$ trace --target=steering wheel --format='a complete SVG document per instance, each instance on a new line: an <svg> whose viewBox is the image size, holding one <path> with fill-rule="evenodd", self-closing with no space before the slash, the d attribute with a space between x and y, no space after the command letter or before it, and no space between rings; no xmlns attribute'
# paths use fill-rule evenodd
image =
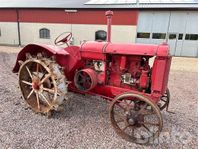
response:
<svg viewBox="0 0 198 149"><path fill-rule="evenodd" d="M70 32L64 32L62 33L55 39L54 44L58 46L65 44L67 44L67 46L69 46L68 42L70 41L72 37L72 33Z"/></svg>

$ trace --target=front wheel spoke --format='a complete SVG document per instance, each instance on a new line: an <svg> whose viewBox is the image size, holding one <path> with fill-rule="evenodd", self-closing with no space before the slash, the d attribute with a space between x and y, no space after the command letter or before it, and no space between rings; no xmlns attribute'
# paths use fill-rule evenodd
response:
<svg viewBox="0 0 198 149"><path fill-rule="evenodd" d="M125 100L124 99L124 103L128 108L126 109L130 109L131 105L131 103L129 103Z"/></svg>
<svg viewBox="0 0 198 149"><path fill-rule="evenodd" d="M135 131L134 127L132 127L132 136L134 136L134 131Z"/></svg>
<svg viewBox="0 0 198 149"><path fill-rule="evenodd" d="M127 111L127 107L125 107L122 105L118 104L119 107L125 111Z"/></svg>
<svg viewBox="0 0 198 149"><path fill-rule="evenodd" d="M144 122L140 124L144 125L148 125L159 126L159 123L148 122Z"/></svg>
<svg viewBox="0 0 198 149"><path fill-rule="evenodd" d="M119 102L121 103L119 104L127 105L127 102L125 100L123 100Z"/></svg>
<svg viewBox="0 0 198 149"><path fill-rule="evenodd" d="M121 130L124 131L131 125L127 125Z"/></svg>
<svg viewBox="0 0 198 149"><path fill-rule="evenodd" d="M31 79L32 79L32 75L28 67L26 65L26 69Z"/></svg>
<svg viewBox="0 0 198 149"><path fill-rule="evenodd" d="M152 111L150 111L150 112L145 110L144 112L143 110L141 114L144 116L153 115L156 113Z"/></svg>
<svg viewBox="0 0 198 149"><path fill-rule="evenodd" d="M40 85L44 83L51 75L52 74L47 74L41 81L39 84Z"/></svg>
<svg viewBox="0 0 198 149"><path fill-rule="evenodd" d="M148 106L147 105L146 103L143 107L142 106L138 113L142 113L143 111L147 111L144 109Z"/></svg>
<svg viewBox="0 0 198 149"><path fill-rule="evenodd" d="M151 134L153 134L150 130L146 125L142 124L143 127Z"/></svg>
<svg viewBox="0 0 198 149"><path fill-rule="evenodd" d="M33 88L27 97L28 100L33 93L34 91Z"/></svg>
<svg viewBox="0 0 198 149"><path fill-rule="evenodd" d="M41 92L40 94L42 97L51 108L52 106L46 98Z"/></svg>
<svg viewBox="0 0 198 149"><path fill-rule="evenodd" d="M122 119L117 120L116 122L117 124L125 121L123 120L125 119L120 118Z"/></svg>
<svg viewBox="0 0 198 149"><path fill-rule="evenodd" d="M114 115L116 115L121 119L124 121L125 120L125 116L117 112L114 112Z"/></svg>
<svg viewBox="0 0 198 149"><path fill-rule="evenodd" d="M119 103L117 105L122 109L125 111L127 111L131 110L133 106L132 105L127 103L125 100L123 101L118 100L117 102Z"/></svg>
<svg viewBox="0 0 198 149"><path fill-rule="evenodd" d="M24 80L20 81L24 83L24 84L32 86L32 83L28 82Z"/></svg>

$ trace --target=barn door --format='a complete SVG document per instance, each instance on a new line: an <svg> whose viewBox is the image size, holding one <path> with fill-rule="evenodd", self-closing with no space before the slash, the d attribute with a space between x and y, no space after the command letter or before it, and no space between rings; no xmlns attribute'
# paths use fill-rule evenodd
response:
<svg viewBox="0 0 198 149"><path fill-rule="evenodd" d="M178 34L176 33L168 33L168 37L166 38L168 38L168 42L170 49L170 51L171 55L175 55L176 51L177 39Z"/></svg>

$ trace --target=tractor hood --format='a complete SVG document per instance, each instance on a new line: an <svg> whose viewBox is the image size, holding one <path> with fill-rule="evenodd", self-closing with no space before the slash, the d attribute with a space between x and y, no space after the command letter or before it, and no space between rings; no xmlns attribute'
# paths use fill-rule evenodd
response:
<svg viewBox="0 0 198 149"><path fill-rule="evenodd" d="M93 42L86 42L81 45L81 49L80 51L84 53L84 52L88 52L100 54L104 53L105 54L118 54L133 55L137 55L154 56L168 56L169 54L169 48L167 44L154 45L150 44L125 44L117 43L99 42L94 41L96 42L91 41Z"/></svg>

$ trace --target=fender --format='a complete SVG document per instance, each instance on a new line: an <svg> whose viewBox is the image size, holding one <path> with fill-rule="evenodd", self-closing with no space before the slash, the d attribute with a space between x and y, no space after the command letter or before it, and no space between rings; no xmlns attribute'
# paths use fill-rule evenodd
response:
<svg viewBox="0 0 198 149"><path fill-rule="evenodd" d="M26 53L30 53L31 55L35 55L40 52L40 53L44 52L48 55L50 56L54 55L57 56L64 57L70 54L63 48L55 46L50 45L46 45L42 44L43 45L34 44L30 44L26 46L18 53L18 54L16 62L14 67L13 70L14 73L17 73L19 70L20 65L19 65L18 61L20 60L25 61L26 59Z"/></svg>

